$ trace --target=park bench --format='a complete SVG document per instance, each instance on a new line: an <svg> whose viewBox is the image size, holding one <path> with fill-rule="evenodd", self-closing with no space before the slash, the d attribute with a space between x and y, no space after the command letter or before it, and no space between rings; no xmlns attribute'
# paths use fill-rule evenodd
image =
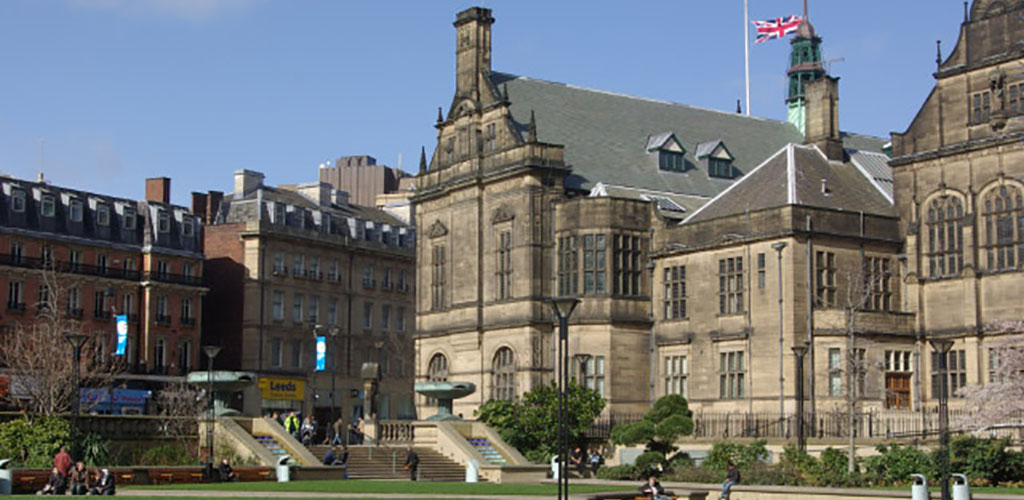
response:
<svg viewBox="0 0 1024 500"><path fill-rule="evenodd" d="M268 467L238 467L233 469L238 481L242 481L246 482L253 481L266 481L275 479L272 469Z"/></svg>
<svg viewBox="0 0 1024 500"><path fill-rule="evenodd" d="M197 468L164 468L154 467L149 469L149 476L152 484L194 483L198 483L203 481L203 474L201 469Z"/></svg>
<svg viewBox="0 0 1024 500"><path fill-rule="evenodd" d="M634 490L633 491L602 493L590 496L587 500L650 500L650 497L642 495L638 491ZM664 495L672 499L687 500L702 500L707 498L708 491L690 491L674 492L670 490L665 490Z"/></svg>

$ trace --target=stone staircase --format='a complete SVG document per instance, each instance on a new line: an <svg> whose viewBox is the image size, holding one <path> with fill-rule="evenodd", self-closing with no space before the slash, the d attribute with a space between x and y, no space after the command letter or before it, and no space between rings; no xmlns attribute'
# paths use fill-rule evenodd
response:
<svg viewBox="0 0 1024 500"><path fill-rule="evenodd" d="M262 446L273 455L276 459L281 456L288 455L288 453L272 436L264 435L253 435L253 438Z"/></svg>
<svg viewBox="0 0 1024 500"><path fill-rule="evenodd" d="M487 438L468 438L467 440L490 464L499 465L507 465L507 461L503 455L493 446Z"/></svg>
<svg viewBox="0 0 1024 500"><path fill-rule="evenodd" d="M349 446L348 475L349 479L409 479L409 473L402 470L406 453L406 447L402 446L391 447L387 446L374 447L371 454L370 446ZM420 459L419 470L420 481L465 481L465 469L457 463L430 448L414 447ZM308 447L309 451L321 460L329 447L322 444Z"/></svg>

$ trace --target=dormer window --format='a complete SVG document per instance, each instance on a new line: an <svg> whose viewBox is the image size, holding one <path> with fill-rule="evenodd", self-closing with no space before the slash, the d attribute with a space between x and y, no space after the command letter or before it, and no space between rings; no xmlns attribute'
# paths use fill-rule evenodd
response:
<svg viewBox="0 0 1024 500"><path fill-rule="evenodd" d="M51 195L42 195L40 205L40 211L42 216L47 217L54 217L55 213L55 198Z"/></svg>
<svg viewBox="0 0 1024 500"><path fill-rule="evenodd" d="M649 154L657 153L659 170L677 172L683 172L686 170L685 149L680 142L672 132L667 132L648 137L646 149Z"/></svg>
<svg viewBox="0 0 1024 500"><path fill-rule="evenodd" d="M284 203L277 202L275 205L275 211L274 222L278 224L285 224L286 214L286 207Z"/></svg>
<svg viewBox="0 0 1024 500"><path fill-rule="evenodd" d="M697 159L706 165L709 177L731 179L737 177L738 173L733 166L734 157L728 150L723 141L719 140L702 143L698 145L696 155Z"/></svg>
<svg viewBox="0 0 1024 500"><path fill-rule="evenodd" d="M670 151L659 151L659 167L661 170L682 172L685 168L684 155L681 153Z"/></svg>
<svg viewBox="0 0 1024 500"><path fill-rule="evenodd" d="M79 200L70 200L70 217L71 221L76 222L81 222L83 218L83 203Z"/></svg>
<svg viewBox="0 0 1024 500"><path fill-rule="evenodd" d="M130 231L134 231L136 224L136 213L134 208L129 207L125 207L123 214L123 229Z"/></svg>
<svg viewBox="0 0 1024 500"><path fill-rule="evenodd" d="M97 224L101 226L109 226L110 220L110 214L109 207L105 205L98 205L96 210L97 216Z"/></svg>
<svg viewBox="0 0 1024 500"><path fill-rule="evenodd" d="M158 233L168 233L170 230L170 220L169 215L165 212L161 211L158 216Z"/></svg>
<svg viewBox="0 0 1024 500"><path fill-rule="evenodd" d="M192 219L188 217L183 218L182 233L183 236L189 238L193 237L194 233L194 223Z"/></svg>
<svg viewBox="0 0 1024 500"><path fill-rule="evenodd" d="M712 177L726 178L730 179L734 177L733 170L732 161L727 159L713 158L708 158L708 175Z"/></svg>
<svg viewBox="0 0 1024 500"><path fill-rule="evenodd" d="M12 190L11 195L11 210L17 213L21 213L25 211L26 203L25 192L18 190Z"/></svg>

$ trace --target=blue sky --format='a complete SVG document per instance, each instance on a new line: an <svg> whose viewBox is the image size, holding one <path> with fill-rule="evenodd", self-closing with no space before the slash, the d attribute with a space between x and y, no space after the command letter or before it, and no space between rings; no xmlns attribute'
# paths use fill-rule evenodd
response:
<svg viewBox="0 0 1024 500"><path fill-rule="evenodd" d="M454 84L454 15L473 2L444 0L394 2L321 0L5 0L0 3L0 172L33 180L41 169L56 184L141 199L145 177L172 176L172 201L188 205L189 191L230 190L233 170L247 168L265 172L270 184L313 181L318 163L343 155L370 154L383 163L415 170L421 145L434 149L436 108L450 103ZM493 66L496 70L616 92L730 111L743 95L742 0L641 0L613 2L491 0L475 3L494 9ZM844 58L832 64L832 73L840 76L842 129L881 136L905 129L932 87L936 40L942 40L944 57L955 43L963 13L961 0L862 0L855 2L811 0L810 17L824 42L825 59ZM755 115L783 120L788 40L751 46L752 108ZM752 19L800 14L799 0L749 0Z"/></svg>

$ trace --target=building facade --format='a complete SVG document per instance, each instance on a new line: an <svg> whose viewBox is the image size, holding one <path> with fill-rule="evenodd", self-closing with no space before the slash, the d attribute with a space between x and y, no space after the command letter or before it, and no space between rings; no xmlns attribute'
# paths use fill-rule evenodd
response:
<svg viewBox="0 0 1024 500"><path fill-rule="evenodd" d="M993 363L986 326L1020 316L1013 300L1020 265L1014 161L1020 154L1022 95L1020 4L977 0L965 20L956 50L938 67L936 88L906 133L887 139L844 132L839 125L839 83L821 65L821 38L807 18L792 41L786 123L750 118L501 73L491 69L492 11L473 7L456 15L456 91L449 109L438 116L436 149L417 174L413 211L418 228L416 380L464 380L477 384L477 394L457 401L455 411L468 416L489 399L511 399L554 378L551 296L577 296L583 299L570 321L571 374L604 395L611 413L641 412L658 396L681 392L701 411L794 412L798 385L806 391L813 411L844 410L851 394L859 409L923 411L935 405L938 366L928 340L937 333L957 339L950 359L952 388L988 381ZM793 347L807 346L806 379L798 384ZM421 414L434 403L420 398Z"/></svg>
<svg viewBox="0 0 1024 500"><path fill-rule="evenodd" d="M374 157L367 155L341 157L335 160L333 165L327 164L321 165L318 172L320 182L328 183L335 189L347 192L352 203L361 206L374 207L378 196L399 192L401 180L410 176L399 168L378 164Z"/></svg>
<svg viewBox="0 0 1024 500"><path fill-rule="evenodd" d="M41 180L34 182L0 177L0 246L5 252L0 260L0 287L6 294L6 306L0 313L0 321L9 328L16 323L30 324L42 308L56 307L76 331L90 336L91 349L108 362L117 359L125 370L117 377L135 389L151 389L184 376L199 363L202 299L207 290L203 285L203 262L200 219L183 207L170 204L170 178L147 179L145 201L132 200L56 186ZM124 357L115 357L116 337L114 315L128 316L128 339Z"/></svg>
<svg viewBox="0 0 1024 500"><path fill-rule="evenodd" d="M906 131L893 134L895 196L904 243L906 295L909 309L916 312L914 329L926 354L921 370L934 374L939 357L927 348L927 339L946 338L955 342L949 357L951 392L967 384L983 384L997 376L996 350L1006 329L998 326L1001 321L1018 321L1024 314L1024 307L1017 298L1024 285L1021 259L1024 240L1024 185L1019 181L1024 174L1024 76L1024 3L977 0L965 11L958 42L946 59L937 61L936 84ZM925 385L929 399L937 396L939 379L933 376Z"/></svg>
<svg viewBox="0 0 1024 500"><path fill-rule="evenodd" d="M320 422L327 422L331 414L344 416L346 422L369 413L361 371L364 362L380 363L381 377L377 406L379 418L414 418L412 399L413 261L414 231L383 211L350 203L346 194L323 182L279 187L265 186L263 174L242 169L234 174L234 191L226 195L218 192L193 193L194 210L208 218L203 238L207 247L208 278L212 284L205 317L211 343L225 347L217 359L218 368L251 371L259 375L259 384L246 390L235 406L249 415L291 410L309 413L312 407ZM315 370L316 339L326 337L325 370Z"/></svg>

